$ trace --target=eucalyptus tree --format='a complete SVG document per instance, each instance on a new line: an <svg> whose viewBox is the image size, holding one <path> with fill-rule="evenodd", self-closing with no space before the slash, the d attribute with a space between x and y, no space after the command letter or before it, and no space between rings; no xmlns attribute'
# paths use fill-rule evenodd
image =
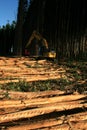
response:
<svg viewBox="0 0 87 130"><path fill-rule="evenodd" d="M21 56L22 54L22 46L23 32L23 24L25 19L27 6L28 2L27 0L19 0L18 5L18 10L17 17L17 21L15 30L15 34L14 45L13 50L14 48L14 55Z"/></svg>
<svg viewBox="0 0 87 130"><path fill-rule="evenodd" d="M30 0L30 4L25 22L24 31L25 29L24 34L27 40L33 31L34 30L36 30L40 32L47 40L50 48L54 48L56 50L57 56L58 59L65 58L74 58L87 56L87 0L56 0L52 1L44 0Z"/></svg>

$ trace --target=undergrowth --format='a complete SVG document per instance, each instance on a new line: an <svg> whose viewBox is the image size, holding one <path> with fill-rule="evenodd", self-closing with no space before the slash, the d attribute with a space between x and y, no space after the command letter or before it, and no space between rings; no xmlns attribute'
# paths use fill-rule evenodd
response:
<svg viewBox="0 0 87 130"><path fill-rule="evenodd" d="M70 91L77 91L81 93L85 91L87 91L87 89L86 84L81 85L74 82L69 81L66 79L63 78L59 79L48 80L42 81L37 81L31 82L21 81L14 83L11 82L5 85L5 84L0 86L0 89L3 89L8 91L9 90L15 91L28 92L33 92L42 91L51 90L55 90Z"/></svg>

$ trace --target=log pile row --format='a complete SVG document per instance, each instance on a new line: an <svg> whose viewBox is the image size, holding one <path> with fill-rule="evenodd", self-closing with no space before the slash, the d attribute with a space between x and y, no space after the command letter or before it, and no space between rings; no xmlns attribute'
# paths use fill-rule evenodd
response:
<svg viewBox="0 0 87 130"><path fill-rule="evenodd" d="M36 92L29 92L25 93L19 92L8 92L8 98L3 97L3 93L6 93L5 91L3 92L1 90L2 95L0 95L0 129L3 130L39 130L37 129L42 130L75 130L79 129L80 130L87 130L87 95L77 94L66 93L62 91L54 91Z"/></svg>
<svg viewBox="0 0 87 130"><path fill-rule="evenodd" d="M43 80L41 81L51 79L57 79L61 78L61 77L60 73L64 73L66 71L62 68L60 67L58 68L54 68L58 66L46 60L42 60L38 61L38 62L32 59L23 57L19 58L10 58L0 57L0 84L6 84L12 82L27 81L27 82L34 81Z"/></svg>

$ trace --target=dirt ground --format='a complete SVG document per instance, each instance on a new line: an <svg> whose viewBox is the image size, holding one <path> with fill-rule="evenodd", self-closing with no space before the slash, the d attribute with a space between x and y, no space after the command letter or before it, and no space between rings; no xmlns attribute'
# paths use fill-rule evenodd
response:
<svg viewBox="0 0 87 130"><path fill-rule="evenodd" d="M41 60L37 60L27 57L23 57L19 58L15 57L0 57L0 129L3 130L36 130L87 130L87 62L75 62L77 61L69 62L71 61L64 62L64 61L56 63L55 61ZM31 88L35 86L35 88L36 92L31 92L30 90L27 92L18 92L7 89L9 87L7 87L9 83L17 83L20 81L24 81L30 83L30 82L35 83L31 85ZM42 91L38 90L42 87L44 87L47 86L46 91Z"/></svg>

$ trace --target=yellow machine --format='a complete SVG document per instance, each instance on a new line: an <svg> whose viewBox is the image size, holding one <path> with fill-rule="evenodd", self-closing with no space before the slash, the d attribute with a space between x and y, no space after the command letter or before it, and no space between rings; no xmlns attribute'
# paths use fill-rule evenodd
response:
<svg viewBox="0 0 87 130"><path fill-rule="evenodd" d="M56 58L56 52L54 51L49 51L48 43L47 43L46 39L41 36L41 34L36 31L33 31L32 35L31 35L29 40L25 47L26 50L30 52L28 53L30 56L37 57L51 58L55 59L53 58ZM35 38L37 42L34 42L34 40Z"/></svg>

